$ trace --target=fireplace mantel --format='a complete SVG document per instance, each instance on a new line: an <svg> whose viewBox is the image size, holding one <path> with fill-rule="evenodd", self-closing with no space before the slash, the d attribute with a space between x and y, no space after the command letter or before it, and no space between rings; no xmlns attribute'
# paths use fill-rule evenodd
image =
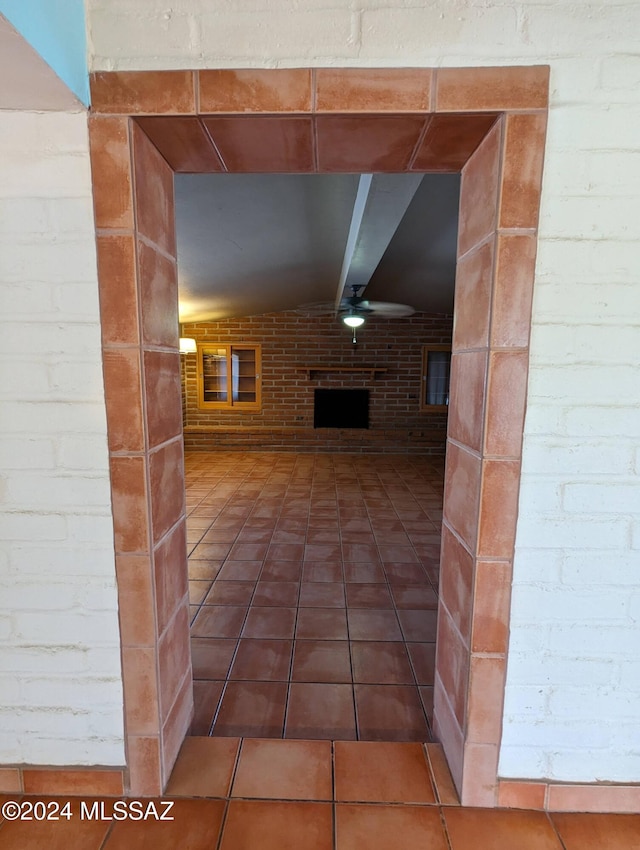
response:
<svg viewBox="0 0 640 850"><path fill-rule="evenodd" d="M380 374L385 374L388 370L385 368L370 366L325 365L301 365L296 367L298 371L303 371L307 372L309 380L313 379L315 373L343 372L364 373L368 373L373 380Z"/></svg>

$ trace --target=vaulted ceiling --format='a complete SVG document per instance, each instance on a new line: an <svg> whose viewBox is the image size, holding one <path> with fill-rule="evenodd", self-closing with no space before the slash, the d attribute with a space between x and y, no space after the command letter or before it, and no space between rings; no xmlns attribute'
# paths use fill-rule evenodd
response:
<svg viewBox="0 0 640 850"><path fill-rule="evenodd" d="M494 113L472 115L327 115L149 116L136 119L176 173L176 214L181 321L204 320L292 309L313 302L337 303L356 285L365 287L367 300L404 303L424 312L453 312L460 170L495 120Z"/></svg>
<svg viewBox="0 0 640 850"><path fill-rule="evenodd" d="M377 175L372 181L361 218L357 202L362 200L361 176L350 174L312 175L281 175L212 174L176 176L176 214L181 321L214 319L292 309L311 302L332 302L353 284L365 286L368 300L405 303L425 312L452 312L455 269L459 176L454 174L402 175Z"/></svg>

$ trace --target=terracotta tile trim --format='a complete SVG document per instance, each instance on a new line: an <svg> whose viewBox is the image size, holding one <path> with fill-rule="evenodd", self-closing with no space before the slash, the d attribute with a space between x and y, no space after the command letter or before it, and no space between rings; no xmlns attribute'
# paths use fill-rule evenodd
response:
<svg viewBox="0 0 640 850"><path fill-rule="evenodd" d="M199 121L209 142L210 143L215 154L218 158L222 167L223 173L229 173L229 170L220 150L219 149L208 127L204 121Z"/></svg>
<svg viewBox="0 0 640 850"><path fill-rule="evenodd" d="M485 458L481 452L474 449L465 444L458 441L450 437L447 438L447 443L454 445L461 450L462 450L477 459L484 460ZM484 351L487 349L481 347L477 349L461 349L465 352L470 351Z"/></svg>
<svg viewBox="0 0 640 850"><path fill-rule="evenodd" d="M150 457L170 445L176 443L182 443L182 433L169 438L163 442L150 448L146 454ZM151 351L156 350L164 352L169 351L174 354L177 349L171 348L160 348L148 346L145 346L145 351Z"/></svg>
<svg viewBox="0 0 640 850"><path fill-rule="evenodd" d="M257 77L285 71L310 71L309 107L299 104L259 111L259 96L254 93L254 108L249 112L229 107L216 110L202 109L201 82L202 75L212 73L210 69L200 70L97 72L90 75L93 113L109 115L198 115L203 114L230 115L254 114L266 115L343 114L356 115L366 113L384 115L394 110L380 106L377 110L374 103L361 109L346 105L333 109L326 101L318 110L318 71L361 79L363 72L380 75L389 74L389 86L403 75L419 74L426 82L426 101L422 107L415 103L398 111L403 114L441 112L475 113L488 111L501 112L546 112L548 108L549 66L533 65L477 68L434 68L414 67L396 68L231 69L238 73L253 74ZM511 77L510 83L498 92L489 84L493 77L504 79ZM170 101L167 83L174 88L179 101L177 106ZM263 93L266 103L273 103L273 90L267 87ZM479 92L488 91L483 102L472 102Z"/></svg>
<svg viewBox="0 0 640 850"><path fill-rule="evenodd" d="M631 813L640 813L640 784L559 783L536 780L515 780L498 778L498 806L502 808L533 809L554 812Z"/></svg>
<svg viewBox="0 0 640 850"><path fill-rule="evenodd" d="M91 796L95 795L108 796L121 796L126 792L125 769L121 767L46 766L24 765L15 767L5 766L0 770L0 793L18 793L48 795Z"/></svg>
<svg viewBox="0 0 640 850"><path fill-rule="evenodd" d="M156 252L177 268L177 257L174 255L168 252L159 245L153 242L146 236L138 231L135 234L138 241L142 243ZM112 235L115 232L111 231Z"/></svg>
<svg viewBox="0 0 640 850"><path fill-rule="evenodd" d="M200 73L196 70L194 72L193 83L195 112L198 116L201 112L200 83Z"/></svg>
<svg viewBox="0 0 640 850"><path fill-rule="evenodd" d="M154 542L153 547L154 552L164 544L165 540L171 536L186 520L186 512L183 512L179 518L176 521L158 540ZM185 597L189 594L185 593Z"/></svg>
<svg viewBox="0 0 640 850"><path fill-rule="evenodd" d="M94 113L118 115L194 114L196 109L195 96L195 78L199 72L188 70L167 70L165 71L125 71L95 72L90 75L91 99Z"/></svg>
<svg viewBox="0 0 640 850"><path fill-rule="evenodd" d="M497 240L498 231L492 231L480 241L476 243L464 253L457 256L457 263L459 263L465 259L472 256L477 252L478 252L488 244Z"/></svg>
<svg viewBox="0 0 640 850"><path fill-rule="evenodd" d="M422 129L419 135L406 167L407 172L413 170L414 163L419 154L425 139L433 120L433 113L428 113Z"/></svg>
<svg viewBox="0 0 640 850"><path fill-rule="evenodd" d="M442 521L443 524L455 539L470 556L475 557L474 552L470 549L468 545L462 538L456 530L452 527L447 518L443 516ZM494 560L500 560L498 559L491 559Z"/></svg>
<svg viewBox="0 0 640 850"><path fill-rule="evenodd" d="M550 65L531 65L525 66L449 67L436 69L435 94L435 112L461 112L470 111L470 105L474 106L475 111L496 111L505 112L542 110L547 111L549 103L549 89Z"/></svg>
<svg viewBox="0 0 640 850"><path fill-rule="evenodd" d="M640 784L622 784L556 783L537 780L498 779L498 807L556 812L569 811L622 813L640 813ZM23 766L6 766L0 772L0 793L16 794L86 796L125 796L129 795L124 769L107 767ZM437 797L437 803L422 805L460 806L449 776L444 773L439 745L428 744L423 746ZM335 753L332 746L331 754L332 774L334 771ZM233 782L227 796L220 799L231 799ZM238 752L234 766L234 776L240 753ZM387 805L405 805L400 803Z"/></svg>

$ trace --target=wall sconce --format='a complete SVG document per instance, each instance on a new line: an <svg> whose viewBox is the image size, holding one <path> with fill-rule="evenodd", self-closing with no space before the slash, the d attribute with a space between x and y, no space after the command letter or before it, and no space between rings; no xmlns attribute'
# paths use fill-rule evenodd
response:
<svg viewBox="0 0 640 850"><path fill-rule="evenodd" d="M196 353L197 347L196 340L192 338L182 338L182 336L179 340L179 350L181 354L189 354Z"/></svg>

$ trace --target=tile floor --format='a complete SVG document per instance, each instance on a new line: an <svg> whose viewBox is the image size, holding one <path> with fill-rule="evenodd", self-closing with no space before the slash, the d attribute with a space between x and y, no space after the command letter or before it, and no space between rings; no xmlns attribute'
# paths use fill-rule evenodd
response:
<svg viewBox="0 0 640 850"><path fill-rule="evenodd" d="M435 650L437 594L443 478L443 459L402 455L231 453L188 453L186 458L187 516L195 709L192 735L343 740L430 741Z"/></svg>
<svg viewBox="0 0 640 850"><path fill-rule="evenodd" d="M557 813L524 810L474 809L459 806L440 746L436 744L316 741L193 737L185 739L164 799L173 802L170 821L156 821L151 813L145 820L91 820L81 817L81 799L72 800L70 819L45 821L0 821L0 847L7 850L123 850L174 850L179 847L191 850L368 850L597 850L640 850L640 814L629 815ZM152 802L159 814L167 809L158 801L142 801L145 808ZM104 799L104 814L108 818L114 800ZM45 798L23 798L31 801L54 802Z"/></svg>

